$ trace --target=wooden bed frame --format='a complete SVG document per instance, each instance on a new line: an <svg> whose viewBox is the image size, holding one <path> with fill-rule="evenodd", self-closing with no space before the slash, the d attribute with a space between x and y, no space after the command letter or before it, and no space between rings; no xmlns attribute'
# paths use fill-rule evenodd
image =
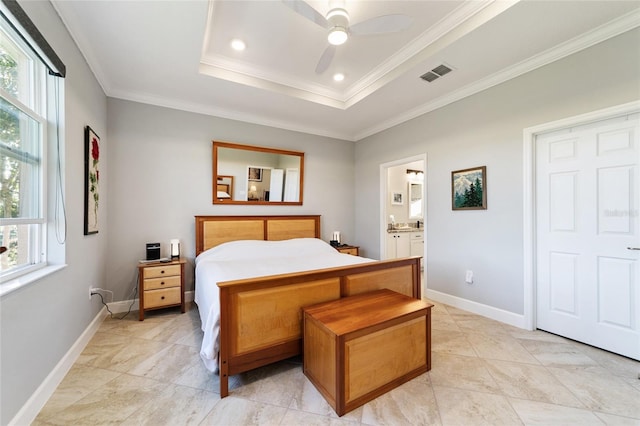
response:
<svg viewBox="0 0 640 426"><path fill-rule="evenodd" d="M219 352L220 390L221 398L228 395L228 376L237 374L297 355L302 354L302 307L383 288L387 288L412 297L420 299L420 256L340 267L222 282L218 283L220 294L220 348ZM308 237L320 238L320 215L306 216L196 216L196 254L223 243L238 240L279 240Z"/></svg>

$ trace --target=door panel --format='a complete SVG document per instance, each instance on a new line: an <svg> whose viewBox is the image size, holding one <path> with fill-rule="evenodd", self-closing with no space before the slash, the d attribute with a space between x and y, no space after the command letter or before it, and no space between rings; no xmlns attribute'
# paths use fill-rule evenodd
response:
<svg viewBox="0 0 640 426"><path fill-rule="evenodd" d="M550 291L550 306L551 310L561 313L569 314L574 316L578 315L577 308L576 269L577 259L577 255L566 253L551 253L549 265Z"/></svg>
<svg viewBox="0 0 640 426"><path fill-rule="evenodd" d="M598 271L599 315L598 321L601 323L631 329L633 325L633 319L632 315L633 311L633 270L634 262L624 259L599 257Z"/></svg>
<svg viewBox="0 0 640 426"><path fill-rule="evenodd" d="M598 170L598 196L599 194L598 207L599 218L598 223L598 230L600 234L624 234L631 235L633 219L632 215L625 212L632 212L633 197L631 196L633 175L633 168L625 166L623 167L617 167L605 168Z"/></svg>
<svg viewBox="0 0 640 426"><path fill-rule="evenodd" d="M563 130L552 135L538 137L536 141L536 234L537 256L536 262L537 324L539 328L640 360L640 267L639 252L626 248L640 246L639 217L640 184L639 179L638 119L637 114L633 120L624 120Z"/></svg>
<svg viewBox="0 0 640 426"><path fill-rule="evenodd" d="M575 207L576 179L577 175L574 171L569 173L558 173L550 175L549 180L549 205L554 207L550 212L550 231L575 231L575 220L576 216Z"/></svg>

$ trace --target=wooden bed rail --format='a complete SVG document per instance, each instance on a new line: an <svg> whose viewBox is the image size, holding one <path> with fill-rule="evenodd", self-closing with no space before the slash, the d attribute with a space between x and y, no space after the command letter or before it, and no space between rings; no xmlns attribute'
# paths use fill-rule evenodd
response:
<svg viewBox="0 0 640 426"><path fill-rule="evenodd" d="M302 353L302 307L379 289L386 288L416 298L421 299L420 278L420 256L352 265L341 267L223 282L218 283L220 294L220 393L222 398L228 395L228 377L246 371L297 355Z"/></svg>

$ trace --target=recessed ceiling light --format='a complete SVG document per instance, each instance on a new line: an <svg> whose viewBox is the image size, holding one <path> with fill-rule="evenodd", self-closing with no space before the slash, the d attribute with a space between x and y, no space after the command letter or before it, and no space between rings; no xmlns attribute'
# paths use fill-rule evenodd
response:
<svg viewBox="0 0 640 426"><path fill-rule="evenodd" d="M338 82L343 81L345 77L345 75L341 73L336 73L335 75L334 73L333 79Z"/></svg>
<svg viewBox="0 0 640 426"><path fill-rule="evenodd" d="M231 42L231 46L234 50L238 51L242 51L245 50L246 46L245 42L239 39L233 39Z"/></svg>

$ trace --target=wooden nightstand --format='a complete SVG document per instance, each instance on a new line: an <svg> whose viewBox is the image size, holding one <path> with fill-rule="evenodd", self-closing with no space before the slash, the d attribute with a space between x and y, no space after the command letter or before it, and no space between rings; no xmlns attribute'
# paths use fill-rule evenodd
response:
<svg viewBox="0 0 640 426"><path fill-rule="evenodd" d="M162 263L160 262L139 264L139 301L140 305L139 312L139 320L144 321L144 311L149 310L178 306L182 307L180 312L185 313L184 288L184 267L186 260L181 258L170 262Z"/></svg>
<svg viewBox="0 0 640 426"><path fill-rule="evenodd" d="M359 246L344 245L346 246L335 247L337 251L341 253L348 254L356 256L359 256Z"/></svg>

